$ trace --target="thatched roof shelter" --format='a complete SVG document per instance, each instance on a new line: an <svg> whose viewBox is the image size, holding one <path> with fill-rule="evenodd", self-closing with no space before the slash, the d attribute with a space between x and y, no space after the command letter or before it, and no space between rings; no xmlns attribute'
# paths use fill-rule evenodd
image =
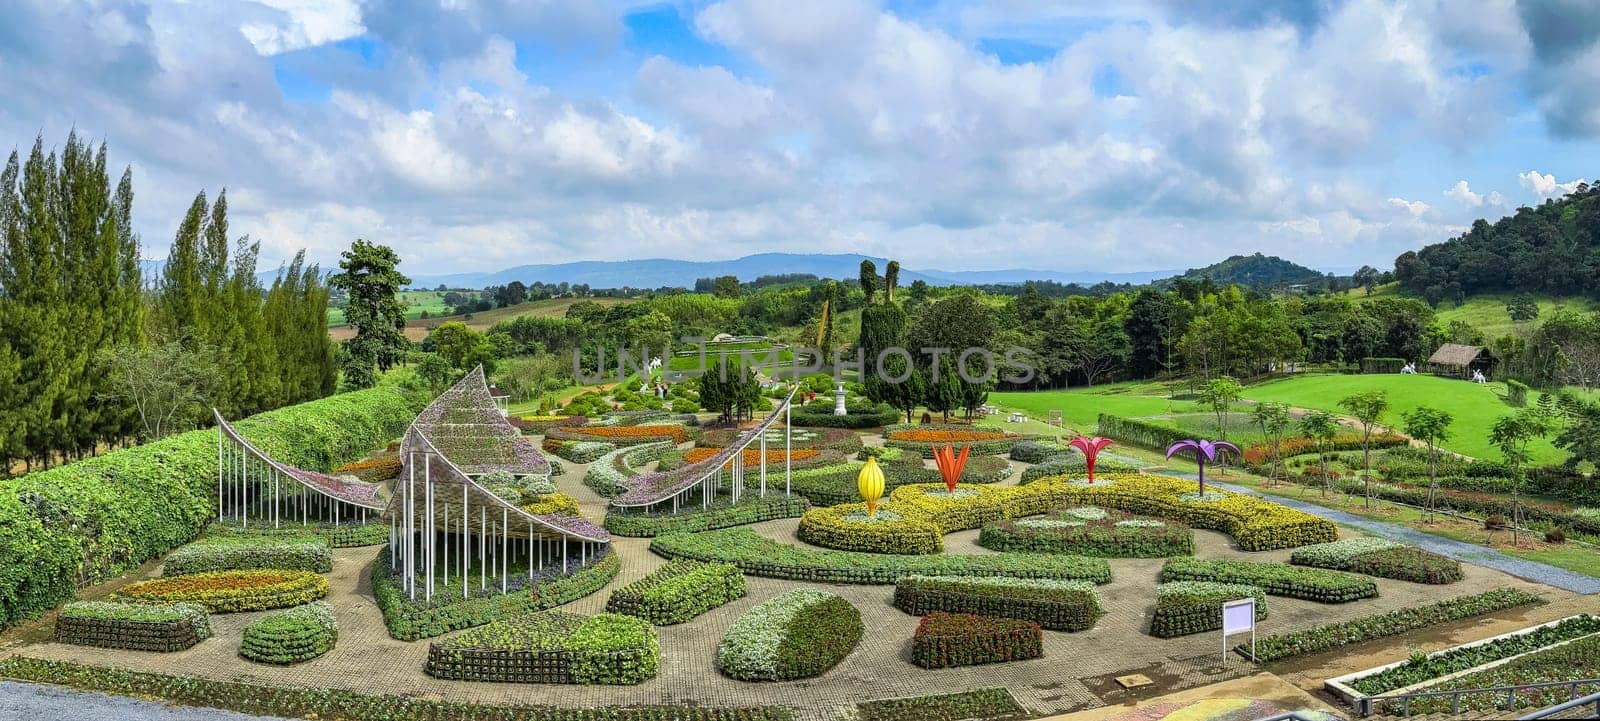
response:
<svg viewBox="0 0 1600 721"><path fill-rule="evenodd" d="M1477 369L1486 372L1496 363L1494 357L1484 347L1447 343L1439 347L1427 361L1430 368L1435 374L1468 377Z"/></svg>

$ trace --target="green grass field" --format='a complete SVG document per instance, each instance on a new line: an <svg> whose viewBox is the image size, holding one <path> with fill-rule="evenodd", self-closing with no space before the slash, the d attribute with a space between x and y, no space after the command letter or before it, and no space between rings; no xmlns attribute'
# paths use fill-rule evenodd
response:
<svg viewBox="0 0 1600 721"><path fill-rule="evenodd" d="M1455 320L1464 321L1481 331L1489 341L1516 331L1531 331L1542 320L1562 309L1584 312L1595 310L1594 304L1586 298L1559 298L1543 296L1535 296L1540 312L1538 318L1528 321L1512 321L1504 306L1515 294L1477 295L1458 305L1441 304L1436 317L1439 323L1447 324Z"/></svg>
<svg viewBox="0 0 1600 721"><path fill-rule="evenodd" d="M1280 402L1301 408L1321 409L1341 413L1337 403L1344 397L1369 390L1381 390L1387 393L1392 408L1385 420L1388 425L1400 427L1404 412L1426 405L1446 411L1455 416L1451 429L1453 437L1443 447L1474 457L1498 459L1502 456L1488 439L1490 428L1498 418L1516 410L1502 401L1506 386L1497 383L1481 386L1465 381L1421 375L1375 374L1371 375L1309 375L1269 382L1246 387L1244 395L1247 400ZM1563 461L1566 455L1546 440L1534 442L1532 449L1537 462L1545 463Z"/></svg>
<svg viewBox="0 0 1600 721"><path fill-rule="evenodd" d="M1205 409L1192 402L1171 400L1161 396L1136 394L1131 391L1144 388L1135 384L1118 383L1079 389L1027 392L995 392L990 394L988 402L999 407L1018 410L1038 419L1046 419L1050 409L1062 410L1065 424L1081 432L1092 432L1101 413L1130 417L1136 417L1199 412Z"/></svg>
<svg viewBox="0 0 1600 721"><path fill-rule="evenodd" d="M436 291L402 291L400 295L402 300L407 303L406 318L410 320L419 319L424 310L432 317L449 313L452 309L446 307L443 302L443 293ZM338 308L328 308L328 327L339 327L344 325L345 321L342 310Z"/></svg>

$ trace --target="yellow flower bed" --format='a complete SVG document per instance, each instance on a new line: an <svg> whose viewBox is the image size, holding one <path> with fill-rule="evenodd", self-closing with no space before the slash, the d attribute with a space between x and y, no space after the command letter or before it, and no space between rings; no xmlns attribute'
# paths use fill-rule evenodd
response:
<svg viewBox="0 0 1600 721"><path fill-rule="evenodd" d="M526 512L533 515L545 515L576 516L580 514L578 503L573 497L562 493L556 493L543 496L530 503L519 506Z"/></svg>
<svg viewBox="0 0 1600 721"><path fill-rule="evenodd" d="M798 540L818 546L841 550L897 554L930 554L942 551L943 530L915 509L890 502L879 505L877 519L868 519L866 503L851 503L808 511L802 518L797 533Z"/></svg>
<svg viewBox="0 0 1600 721"><path fill-rule="evenodd" d="M117 592L116 597L140 601L169 603L184 602L202 605L212 612L221 613L264 610L296 606L326 597L329 587L327 579L313 571L249 570L203 573L148 580L128 585Z"/></svg>

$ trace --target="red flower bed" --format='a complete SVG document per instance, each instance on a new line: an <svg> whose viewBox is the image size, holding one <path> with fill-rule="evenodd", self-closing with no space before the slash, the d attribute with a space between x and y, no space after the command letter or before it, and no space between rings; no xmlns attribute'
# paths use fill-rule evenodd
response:
<svg viewBox="0 0 1600 721"><path fill-rule="evenodd" d="M933 612L922 618L914 634L912 654L913 663L924 668L941 668L1031 659L1043 656L1041 627L1035 622L1016 619L953 613Z"/></svg>

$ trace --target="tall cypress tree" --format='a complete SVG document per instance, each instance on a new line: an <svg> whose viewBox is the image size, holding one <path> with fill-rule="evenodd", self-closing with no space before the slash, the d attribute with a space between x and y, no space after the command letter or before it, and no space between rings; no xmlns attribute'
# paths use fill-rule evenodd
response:
<svg viewBox="0 0 1600 721"><path fill-rule="evenodd" d="M108 295L102 311L106 324L100 348L109 348L127 345L142 345L145 341L146 300L140 261L140 240L133 230L132 219L133 194L131 168L125 168L112 199L110 210L109 234L103 229L104 242L111 246L110 256L114 258L117 281ZM124 405L103 414L101 437L108 442L135 437L142 426L133 407ZM109 389L111 376L102 369L96 373L103 387ZM101 156L106 152L102 143Z"/></svg>
<svg viewBox="0 0 1600 721"><path fill-rule="evenodd" d="M200 251L201 235L208 207L205 194L202 190L195 198L178 229L163 269L157 304L160 328L165 340L183 340L192 348L202 344L206 336L200 326L204 316L201 307L204 298Z"/></svg>
<svg viewBox="0 0 1600 721"><path fill-rule="evenodd" d="M68 375L65 371L67 330L64 326L60 231L54 187L56 182L56 156L45 157L41 136L36 141L26 163L22 167L6 244L5 274L0 280L8 298L7 327L0 335L9 339L18 356L19 380L11 394L23 427L22 444L25 459L51 461L65 430L62 409ZM15 154L7 170L7 177L16 178Z"/></svg>

